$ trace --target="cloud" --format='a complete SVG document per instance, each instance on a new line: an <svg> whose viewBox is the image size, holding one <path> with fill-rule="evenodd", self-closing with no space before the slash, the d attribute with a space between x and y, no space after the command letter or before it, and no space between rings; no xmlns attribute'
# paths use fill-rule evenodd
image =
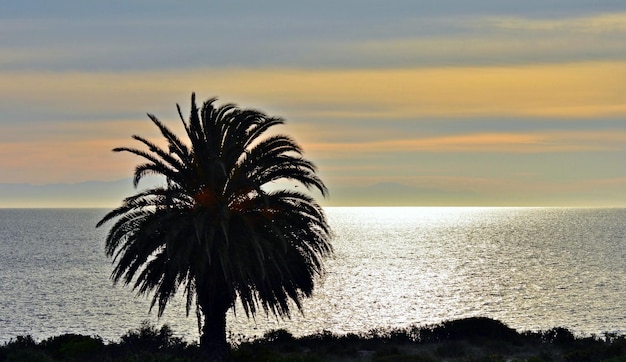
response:
<svg viewBox="0 0 626 362"><path fill-rule="evenodd" d="M519 153L622 150L625 143L623 127L615 126L608 131L594 130L594 121L599 118L618 119L626 117L626 62L583 62L524 66L414 68L343 70L202 68L162 72L152 71L119 73L109 72L28 72L0 73L0 104L3 129L0 167L11 172L3 174L3 181L31 180L46 176L50 181L100 179L109 179L129 174L129 163L109 154L112 147L129 144L131 134L137 133L147 137L159 137L144 115L148 111L175 128L178 124L174 103L179 102L187 114L190 91L197 90L199 101L218 94L222 102L236 102L245 107L256 107L272 115L284 116L301 133L305 150L315 157L336 158L338 152L344 155L368 152L496 152ZM513 133L504 126L498 131L491 129L457 131L443 126L434 132L419 134L421 122L470 122L480 118L504 125L511 120L551 120L554 130L535 131L530 124ZM579 123L587 124L581 131L558 131Z"/></svg>
<svg viewBox="0 0 626 362"><path fill-rule="evenodd" d="M278 112L309 120L333 118L369 119L402 118L409 119L469 117L537 117L572 118L623 117L626 113L626 81L626 62L584 62L527 66L461 67L352 70L249 69L197 69L162 72L107 73L54 73L42 72L0 73L0 103L7 112L16 114L28 107L45 108L48 113L109 114L115 113L172 112L176 101L186 104L190 91L195 90L202 96L220 95L224 101L236 100L245 106L259 107L271 113Z"/></svg>
<svg viewBox="0 0 626 362"><path fill-rule="evenodd" d="M590 16L562 18L537 19L514 17L488 17L476 23L476 27L483 27L487 29L505 30L510 31L539 32L543 33L550 32L557 32L560 34L571 33L582 34L580 33L597 34L626 33L626 13L621 12L617 13L601 13Z"/></svg>
<svg viewBox="0 0 626 362"><path fill-rule="evenodd" d="M87 16L46 17L40 18L18 17L0 22L0 32L13 35L2 46L0 65L7 69L18 70L53 69L59 71L83 70L90 71L166 70L210 65L216 67L301 67L310 69L416 67L449 65L458 66L506 64L528 64L552 62L573 62L597 60L625 60L626 44L622 40L626 34L626 12L603 12L580 16L580 11L559 11L560 17L544 15L537 18L513 8L496 16L486 8L496 8L495 3L480 11L458 11L461 6L456 3L446 11L435 11L436 15L428 16L428 7L407 2L401 6L378 8L373 4L343 5L330 7L314 6L314 11L308 12L292 7L271 10L264 6L253 11L250 7L238 11L234 8L214 6L208 11L198 13L186 8L186 14L164 13L162 8L153 13L138 13L133 17L104 11Z"/></svg>
<svg viewBox="0 0 626 362"><path fill-rule="evenodd" d="M111 152L114 147L125 146L142 147L139 143L130 138L134 133L150 138L156 138L160 144L158 129L146 118L145 120L123 120L60 122L21 126L11 125L3 126L3 132L0 136L0 168L3 172L0 181L14 183L25 182L37 184L56 182L78 182L92 180L114 180L130 176L139 159L130 155Z"/></svg>
<svg viewBox="0 0 626 362"><path fill-rule="evenodd" d="M415 19L411 24L413 29L429 29L430 32L410 30L409 24L396 25L406 30L396 32L384 37L375 37L358 41L339 43L331 47L336 52L344 52L352 55L354 59L364 59L359 63L375 67L445 66L490 66L496 64L534 64L626 59L626 44L622 41L626 33L626 12L587 15L583 17L545 18L540 19L507 15L499 16L484 15L474 16L462 16L427 19Z"/></svg>
<svg viewBox="0 0 626 362"><path fill-rule="evenodd" d="M598 152L626 150L626 131L621 130L613 131L561 131L526 133L489 133L454 135L436 137L360 142L309 143L306 148L314 152L332 154L382 153L397 152L491 152L524 153L567 152Z"/></svg>
<svg viewBox="0 0 626 362"><path fill-rule="evenodd" d="M20 142L10 143L4 142L0 144L0 168L3 172L1 182L17 183L22 182L37 184L42 184L60 182L78 182L90 180L113 180L130 176L137 161L127 156L116 154L110 151L113 147L128 144L128 140L122 144L108 140L75 141L53 140L34 142Z"/></svg>

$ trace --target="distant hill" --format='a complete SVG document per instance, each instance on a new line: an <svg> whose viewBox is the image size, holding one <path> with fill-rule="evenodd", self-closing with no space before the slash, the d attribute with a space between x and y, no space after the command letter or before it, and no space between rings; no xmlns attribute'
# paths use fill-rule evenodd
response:
<svg viewBox="0 0 626 362"><path fill-rule="evenodd" d="M433 188L422 188L396 183L378 183L373 185L361 187L341 187L330 189L331 194L327 204L333 205L362 206L370 205L373 206L429 206L452 205L464 205L473 204L479 201L479 197L476 193L467 190L455 191L449 191Z"/></svg>
<svg viewBox="0 0 626 362"><path fill-rule="evenodd" d="M69 184L52 184L40 185L0 183L0 207L25 207L29 208L40 207L113 207L119 205L122 199L136 192L132 184L132 178L113 181L92 181ZM332 206L421 206L454 204L459 205L475 203L478 199L477 195L469 191L449 191L427 188L418 188L396 183L379 183L374 185L362 187L343 187L331 188L329 198L325 200L320 200L323 205ZM159 183L159 179L153 178L141 182L140 188L152 186Z"/></svg>
<svg viewBox="0 0 626 362"><path fill-rule="evenodd" d="M131 178L114 181L91 181L69 184L62 183L39 185L7 183L0 183L0 207L8 208L35 207L110 207L118 205L123 198L132 195L135 191ZM140 184L140 188L151 185L150 181Z"/></svg>
<svg viewBox="0 0 626 362"><path fill-rule="evenodd" d="M609 191L597 190L593 193L572 195L568 193L540 194L485 195L468 190L446 190L435 188L425 188L396 183L378 183L373 185L348 187L334 187L330 185L330 195L328 199L317 198L323 206L508 206L577 206L581 205L594 206L613 206L622 207L626 202L626 198L623 193L615 195ZM0 183L0 208L77 207L97 207L112 208L120 205L122 199L137 192L133 187L131 178L112 181L92 181L69 184L52 184L40 185ZM139 185L141 189L162 183L161 179L152 177L144 179ZM275 183L271 188L281 188L280 183ZM608 200L600 203L596 200Z"/></svg>

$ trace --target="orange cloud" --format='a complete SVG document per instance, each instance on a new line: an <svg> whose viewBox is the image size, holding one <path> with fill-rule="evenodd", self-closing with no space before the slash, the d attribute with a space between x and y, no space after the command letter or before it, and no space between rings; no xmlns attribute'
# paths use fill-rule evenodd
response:
<svg viewBox="0 0 626 362"><path fill-rule="evenodd" d="M164 72L108 73L0 73L0 96L3 101L18 104L35 104L53 109L73 110L95 114L106 112L167 112L168 116L174 116L174 103L187 104L190 91L196 90L201 98L218 95L225 101L236 101L245 106L257 106L269 113L309 120L332 118L403 118L412 119L442 117L547 117L570 118L617 117L626 116L626 62L614 61L517 66L451 67L391 69L328 70L266 69L195 69Z"/></svg>
<svg viewBox="0 0 626 362"><path fill-rule="evenodd" d="M0 170L11 170L11 172L3 172L1 182L17 183L24 182L40 184L63 182L78 182L92 180L115 180L131 176L136 161L125 155L115 154L110 150L114 147L126 144L105 140L75 141L52 140L38 142L0 143Z"/></svg>
<svg viewBox="0 0 626 362"><path fill-rule="evenodd" d="M0 139L0 170L11 170L11 172L3 172L1 182L26 182L33 183L78 182L92 180L114 180L130 176L139 159L128 154L115 153L111 151L114 147L125 146L142 147L139 143L131 139L132 134L139 134L145 137L153 138L159 143L158 131L147 118L143 120L120 120L46 123L33 127L3 126L3 133Z"/></svg>

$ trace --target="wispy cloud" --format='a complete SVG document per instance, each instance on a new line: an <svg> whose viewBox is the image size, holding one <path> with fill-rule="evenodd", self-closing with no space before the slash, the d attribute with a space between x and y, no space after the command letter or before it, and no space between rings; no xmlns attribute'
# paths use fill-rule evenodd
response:
<svg viewBox="0 0 626 362"><path fill-rule="evenodd" d="M130 176L136 161L125 155L115 155L109 150L121 144L104 140L81 141L77 140L70 142L59 140L44 141L28 143L22 142L8 143L4 142L0 144L0 167L3 171L1 182L42 184L64 182L78 182L92 180L114 180ZM11 170L5 173L4 170Z"/></svg>
<svg viewBox="0 0 626 362"><path fill-rule="evenodd" d="M158 137L144 113L151 112L174 127L178 126L175 103L188 110L190 91L196 90L200 99L220 94L222 102L235 101L243 106L257 107L271 114L286 117L300 134L307 152L325 159L364 152L493 152L520 153L622 150L626 142L623 128L601 131L589 126L587 131L566 131L567 123L604 117L617 119L626 116L626 82L626 62L586 62L569 64L516 67L374 69L364 70L234 69L196 69L161 72L98 73L72 72L63 73L37 72L0 73L0 104L3 110L3 126L0 168L14 170L11 177L3 176L3 180L27 180L43 174L51 181L69 180L106 179L129 174L130 168L109 155L110 148L129 143L131 133ZM490 131L469 132L439 131L437 135L420 135L420 121L439 119L463 119L480 117L505 120L510 118L541 119L549 118L564 123L563 131L534 131L529 127L520 132ZM386 130L392 118L397 126L397 130Z"/></svg>
<svg viewBox="0 0 626 362"><path fill-rule="evenodd" d="M475 23L475 26L490 29L522 31L553 32L566 33L564 32L581 34L580 33L596 34L626 33L626 13L622 12L618 13L602 13L589 16L561 18L552 18L536 19L516 17L488 17L480 21Z"/></svg>
<svg viewBox="0 0 626 362"><path fill-rule="evenodd" d="M626 150L626 131L622 130L614 131L556 131L539 133L489 133L453 135L438 137L403 139L363 142L354 142L314 143L306 145L314 152L335 154L342 153L352 154L361 153L414 152L496 152L519 153L570 152L595 151L611 151Z"/></svg>
<svg viewBox="0 0 626 362"><path fill-rule="evenodd" d="M527 64L564 62L625 60L626 54L625 36L626 12L602 12L573 16L561 11L561 17L533 17L513 12L504 12L498 16L470 11L432 16L422 13L390 9L389 18L373 19L377 14L368 6L332 6L350 19L325 11L295 17L287 10L282 15L262 9L263 15L215 8L207 14L168 15L160 14L151 17L103 16L5 19L0 24L1 33L12 34L2 46L0 65L7 69L18 70L46 69L60 71L82 70L93 71L163 70L205 66L226 67L234 65L241 67L300 67L309 69L415 67L448 65L457 66L475 66L501 64Z"/></svg>
<svg viewBox="0 0 626 362"><path fill-rule="evenodd" d="M148 120L130 120L87 121L48 123L20 127L13 125L3 126L3 132L0 136L0 170L11 170L3 173L1 182L19 183L24 182L37 184L63 182L77 182L93 180L115 180L130 176L139 159L130 155L110 152L113 148L121 146L142 147L130 138L132 134L139 134L143 136L156 139L160 142L158 131Z"/></svg>
<svg viewBox="0 0 626 362"><path fill-rule="evenodd" d="M448 0L425 2L402 1L384 8L373 2L317 2L306 5L274 2L242 5L235 2L214 4L159 2L147 8L141 3L93 5L61 0L48 8L13 2L0 15L0 33L8 35L0 48L0 182L74 182L97 179L110 180L129 176L138 159L110 152L113 147L132 144L131 134L160 139L144 113L153 113L172 127L179 127L175 102L188 112L190 92L196 91L199 102L211 96L287 118L287 129L317 163L330 186L390 181L454 191L468 189L483 195L530 195L562 192L595 194L603 187L614 191L623 186L623 170L617 166L626 152L626 41L626 6L613 1L591 3L583 0L549 2L532 0L515 3L482 1L468 3Z"/></svg>
<svg viewBox="0 0 626 362"><path fill-rule="evenodd" d="M173 100L186 100L191 89L209 95L219 94L225 100L235 99L244 104L262 106L271 111L287 111L295 116L308 119L337 118L397 118L416 119L432 117L554 117L573 118L620 117L626 114L626 102L623 96L626 92L626 62L585 62L575 63L527 66L464 67L353 70L241 69L198 69L162 72L112 73L0 73L0 103L9 111L17 106L37 105L58 112L68 111L94 114L112 112L137 112L173 109Z"/></svg>

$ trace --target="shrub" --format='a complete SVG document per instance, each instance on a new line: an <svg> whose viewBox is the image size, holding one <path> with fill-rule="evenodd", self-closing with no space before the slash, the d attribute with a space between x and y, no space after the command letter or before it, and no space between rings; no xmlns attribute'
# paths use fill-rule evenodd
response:
<svg viewBox="0 0 626 362"><path fill-rule="evenodd" d="M264 340L271 343L290 343L294 341L294 337L291 333L284 329L279 329L275 330L271 330L264 334Z"/></svg>
<svg viewBox="0 0 626 362"><path fill-rule="evenodd" d="M15 341L11 340L5 345L9 348L19 348L21 349L32 348L36 347L37 344L31 335L28 335L24 336L17 336Z"/></svg>
<svg viewBox="0 0 626 362"><path fill-rule="evenodd" d="M172 349L183 349L188 345L182 338L173 336L173 332L169 325L165 324L158 330L155 326L148 321L143 321L138 329L130 330L122 336L120 346L126 348L137 350L162 351Z"/></svg>
<svg viewBox="0 0 626 362"><path fill-rule="evenodd" d="M104 343L100 337L93 337L74 334L66 334L58 336L52 337L41 342L39 346L51 356L56 359L60 359L64 360L69 359L79 359L101 354L104 349Z"/></svg>
<svg viewBox="0 0 626 362"><path fill-rule="evenodd" d="M53 360L40 350L32 336L27 335L25 336L17 336L15 340L12 339L0 348L0 361L5 361L9 362L14 361L22 361L45 362Z"/></svg>
<svg viewBox="0 0 626 362"><path fill-rule="evenodd" d="M572 344L576 339L572 332L565 328L561 327L556 327L542 333L542 340L546 343L556 344L561 345L565 345Z"/></svg>
<svg viewBox="0 0 626 362"><path fill-rule="evenodd" d="M444 322L439 328L443 329L440 334L445 335L450 339L454 340L463 339L473 340L477 338L488 338L498 340L512 341L517 339L519 336L518 332L499 321L483 317L473 317L469 318Z"/></svg>

